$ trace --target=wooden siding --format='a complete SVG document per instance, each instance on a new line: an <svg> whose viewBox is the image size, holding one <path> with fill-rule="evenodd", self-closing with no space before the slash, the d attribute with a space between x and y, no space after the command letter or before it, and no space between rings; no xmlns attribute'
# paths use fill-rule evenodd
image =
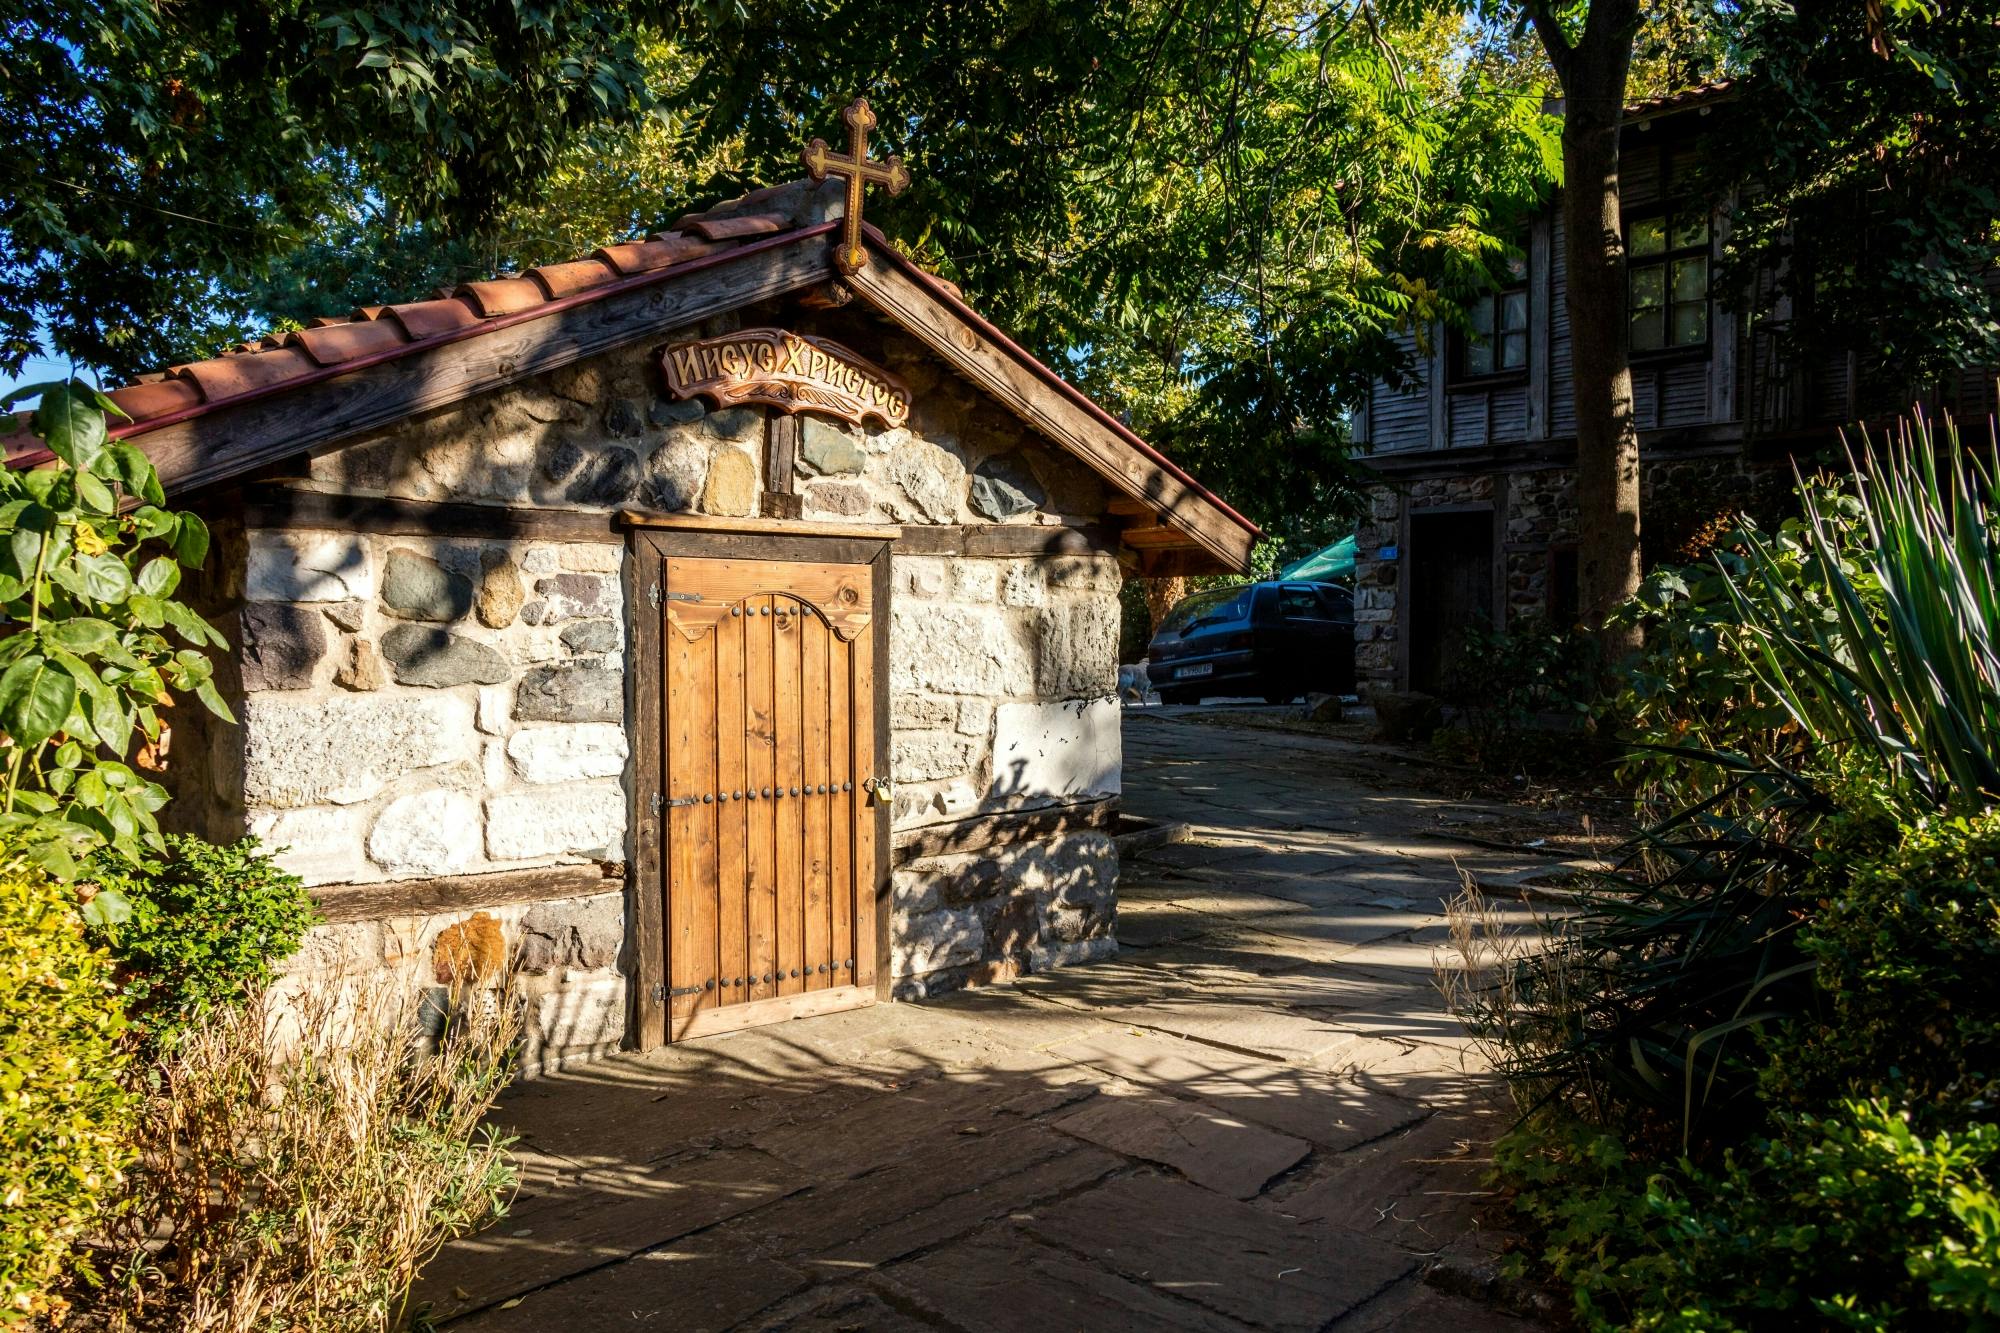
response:
<svg viewBox="0 0 2000 1333"><path fill-rule="evenodd" d="M1412 367L1410 383L1402 390L1393 390L1379 379L1371 392L1369 431L1372 453L1386 453L1425 447L1429 442L1430 430L1428 384L1428 358L1419 352L1415 333L1400 333L1394 339Z"/></svg>

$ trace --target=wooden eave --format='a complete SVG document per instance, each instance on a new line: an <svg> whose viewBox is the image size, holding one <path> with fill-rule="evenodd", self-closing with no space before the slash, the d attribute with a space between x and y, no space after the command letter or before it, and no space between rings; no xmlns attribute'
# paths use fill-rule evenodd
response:
<svg viewBox="0 0 2000 1333"><path fill-rule="evenodd" d="M838 225L824 222L534 305L528 309L286 378L267 387L116 426L111 434L141 444L168 489L178 494L215 486L332 449L376 429L548 372L632 342L755 303L818 288L836 279L829 246L818 242ZM880 315L904 330L1046 437L1093 468L1117 493L1110 506L1121 542L1147 575L1244 571L1259 530L971 309L954 289L923 272L868 227L868 243L881 260L842 280ZM13 466L35 466L45 455L10 458Z"/></svg>

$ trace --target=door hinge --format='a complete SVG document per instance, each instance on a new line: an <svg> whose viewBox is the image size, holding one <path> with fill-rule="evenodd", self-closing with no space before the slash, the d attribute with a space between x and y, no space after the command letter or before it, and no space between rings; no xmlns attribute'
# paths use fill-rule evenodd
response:
<svg viewBox="0 0 2000 1333"><path fill-rule="evenodd" d="M648 600L655 609L659 608L664 601L669 602L700 603L704 600L702 594L694 592L663 591L659 583L654 583L649 589Z"/></svg>
<svg viewBox="0 0 2000 1333"><path fill-rule="evenodd" d="M664 1002L666 998L666 987L664 983L653 983L649 989L650 998L655 1002Z"/></svg>

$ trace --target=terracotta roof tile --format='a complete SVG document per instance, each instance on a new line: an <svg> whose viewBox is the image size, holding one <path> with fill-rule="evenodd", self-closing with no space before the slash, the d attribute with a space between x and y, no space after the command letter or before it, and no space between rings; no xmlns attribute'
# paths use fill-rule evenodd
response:
<svg viewBox="0 0 2000 1333"><path fill-rule="evenodd" d="M314 368L312 360L300 349L288 347L276 350L225 356L175 367L173 373L194 383L200 390L205 403L260 389L311 373Z"/></svg>
<svg viewBox="0 0 2000 1333"><path fill-rule="evenodd" d="M548 301L540 285L529 279L516 277L466 283L459 286L453 294L469 299L484 319L521 312Z"/></svg>
<svg viewBox="0 0 2000 1333"><path fill-rule="evenodd" d="M594 257L613 268L621 275L630 275L652 271L670 266L687 257L680 238L624 242L603 247L594 252Z"/></svg>
<svg viewBox="0 0 2000 1333"><path fill-rule="evenodd" d="M389 307L389 316L400 324L408 338L413 341L445 334L480 322L480 316L466 300L455 298L444 298Z"/></svg>
<svg viewBox="0 0 2000 1333"><path fill-rule="evenodd" d="M307 323L306 327L313 328L318 328L350 322L347 318L328 316L314 316Z"/></svg>
<svg viewBox="0 0 2000 1333"><path fill-rule="evenodd" d="M690 230L711 241L743 238L776 233L785 229L785 218L768 214L736 214L726 216L692 215L685 217L675 224L675 230Z"/></svg>
<svg viewBox="0 0 2000 1333"><path fill-rule="evenodd" d="M553 300L612 281L618 274L613 267L602 260L592 258L536 267L527 275L542 287L549 299Z"/></svg>
<svg viewBox="0 0 2000 1333"><path fill-rule="evenodd" d="M1740 79L1722 79L1659 96L1635 101L1624 107L1624 115L1628 118L1654 116L1726 99L1740 92Z"/></svg>
<svg viewBox="0 0 2000 1333"><path fill-rule="evenodd" d="M166 378L147 383L136 384L112 390L107 395L133 420L147 419L201 404L202 396L196 385L184 379Z"/></svg>
<svg viewBox="0 0 2000 1333"><path fill-rule="evenodd" d="M352 318L356 320L375 320L380 318L384 312L390 308L386 305L360 306L352 312Z"/></svg>
<svg viewBox="0 0 2000 1333"><path fill-rule="evenodd" d="M296 331L288 336L288 344L303 348L316 364L322 366L335 365L399 346L406 341L401 325L393 320L377 321L357 320L349 322Z"/></svg>

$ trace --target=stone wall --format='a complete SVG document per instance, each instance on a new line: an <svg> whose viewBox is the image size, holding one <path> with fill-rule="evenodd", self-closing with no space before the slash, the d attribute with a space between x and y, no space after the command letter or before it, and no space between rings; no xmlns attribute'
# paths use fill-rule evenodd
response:
<svg viewBox="0 0 2000 1333"><path fill-rule="evenodd" d="M242 532L228 548L216 618L240 645L231 691L242 725L197 730L205 791L188 794L210 837L253 831L315 887L458 876L591 861L625 862L630 748L625 732L627 624L620 543L438 539L307 530ZM1051 446L911 342L869 321L766 310L706 323L405 422L314 461L305 490L570 510L642 509L742 517L763 511L765 416L758 408L712 412L662 396L654 356L664 342L768 322L839 338L904 378L916 397L906 428L857 430L802 418L793 485L806 518L821 522L1078 526L1102 517L1106 490L1089 468ZM1112 796L1120 785L1115 682L1120 567L1110 555L988 559L894 556L890 664L893 819L899 833L972 815ZM624 962L601 945L623 929L623 901L617 894L464 914L322 927L294 973L424 977L440 933L480 929L523 958L535 1000L535 1059L601 1049L624 1024ZM934 867L898 872L894 919L914 932L891 960L919 991L973 979L968 949L994 972L1071 961L1107 949L1115 859L1107 840L1079 835L1008 852L981 902L933 900ZM931 920L939 910L976 915L977 934Z"/></svg>
<svg viewBox="0 0 2000 1333"><path fill-rule="evenodd" d="M1403 631L1398 608L1399 572L1411 553L1399 550L1397 560L1379 559L1380 549L1398 545L1405 513L1439 505L1493 505L1498 485L1503 539L1505 618L1510 625L1547 614L1551 606L1551 552L1576 545L1579 538L1574 469L1552 468L1420 478L1370 489L1366 514L1357 532L1356 611L1357 678L1366 686L1390 690L1399 686L1398 637ZM1770 523L1784 509L1787 475L1781 464L1754 461L1733 453L1646 458L1642 466L1642 540L1645 565L1690 559L1718 516L1742 510Z"/></svg>

